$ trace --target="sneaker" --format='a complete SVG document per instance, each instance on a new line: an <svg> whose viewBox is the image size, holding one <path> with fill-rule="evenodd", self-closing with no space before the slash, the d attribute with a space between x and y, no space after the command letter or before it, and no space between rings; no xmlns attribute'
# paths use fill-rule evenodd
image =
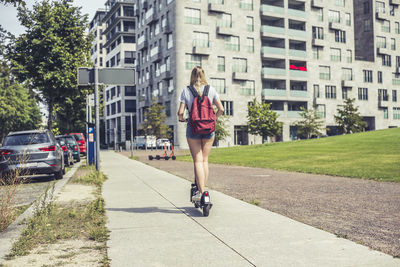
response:
<svg viewBox="0 0 400 267"><path fill-rule="evenodd" d="M198 190L192 198L192 201L196 202L200 202L201 200L202 195Z"/></svg>

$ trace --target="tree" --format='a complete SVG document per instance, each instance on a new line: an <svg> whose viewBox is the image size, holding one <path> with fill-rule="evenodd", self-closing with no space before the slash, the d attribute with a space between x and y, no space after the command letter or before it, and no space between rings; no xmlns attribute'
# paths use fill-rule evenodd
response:
<svg viewBox="0 0 400 267"><path fill-rule="evenodd" d="M221 117L220 115L216 123L216 127L214 143L218 146L220 140L221 141L222 141L226 139L226 137L230 136L229 132L226 129L226 124L229 118L225 115L222 115Z"/></svg>
<svg viewBox="0 0 400 267"><path fill-rule="evenodd" d="M258 135L262 136L263 140L270 136L279 135L282 129L282 123L277 121L279 115L274 111L270 109L271 103L264 102L260 103L255 99L249 104L248 109L248 117L247 115L248 120L247 125L248 125L249 133Z"/></svg>
<svg viewBox="0 0 400 267"><path fill-rule="evenodd" d="M340 108L339 106L337 110L338 114L339 115L334 115L335 120L339 127L343 132L344 134L351 133L360 132L364 130L368 125L365 121L362 121L362 117L358 111L358 107L354 106L354 103L355 99L349 99L349 98L344 101L345 105Z"/></svg>
<svg viewBox="0 0 400 267"><path fill-rule="evenodd" d="M321 136L323 134L319 131L323 130L323 121L321 121L320 117L315 110L308 110L301 106L301 110L300 115L303 119L302 120L295 123L296 126L299 134L306 137L308 139L310 139L313 135L317 136Z"/></svg>
<svg viewBox="0 0 400 267"><path fill-rule="evenodd" d="M142 126L143 130L146 135L155 135L156 137L160 137L169 138L169 127L164 123L167 119L167 117L164 112L164 106L158 103L155 103L155 99L153 97L153 105L147 109L144 115L145 118L144 123Z"/></svg>
<svg viewBox="0 0 400 267"><path fill-rule="evenodd" d="M76 73L78 67L88 66L90 61L89 56L92 37L88 37L85 33L88 23L87 15L82 16L80 9L72 6L72 0L61 0L50 2L44 1L38 2L33 6L33 10L29 10L24 8L18 8L18 17L22 25L26 28L26 32L17 38L14 46L10 48L9 56L13 67L13 71L20 81L28 81L31 86L40 92L40 95L48 107L49 118L48 119L48 129L52 129L54 108L58 104L62 109L68 101L73 102L77 101L81 102L89 91L78 89ZM66 105L69 115L73 117L77 113L82 113L82 111L71 105Z"/></svg>
<svg viewBox="0 0 400 267"><path fill-rule="evenodd" d="M25 1L21 0L0 0L0 3L2 3L6 5L9 4L13 4L15 6L23 6L23 8L26 4Z"/></svg>

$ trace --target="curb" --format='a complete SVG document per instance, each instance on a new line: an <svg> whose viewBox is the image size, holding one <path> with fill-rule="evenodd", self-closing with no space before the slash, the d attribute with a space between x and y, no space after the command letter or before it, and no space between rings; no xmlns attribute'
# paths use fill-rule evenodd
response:
<svg viewBox="0 0 400 267"><path fill-rule="evenodd" d="M34 206L33 204L37 201L41 201L42 195L40 198L32 202L29 208L26 209L24 213L23 213L12 223L7 227L5 231L0 234L0 266L4 260L4 257L10 253L13 245L15 241L19 238L26 225L26 221L33 216L34 210ZM56 182L54 188L53 197L47 201L50 202L54 200L54 199L80 166L83 162L77 162L67 174L60 180Z"/></svg>

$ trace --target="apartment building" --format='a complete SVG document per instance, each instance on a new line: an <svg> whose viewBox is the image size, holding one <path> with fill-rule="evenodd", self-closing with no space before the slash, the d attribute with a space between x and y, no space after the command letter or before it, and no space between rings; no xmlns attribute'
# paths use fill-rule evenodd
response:
<svg viewBox="0 0 400 267"><path fill-rule="evenodd" d="M103 29L102 33L104 41L102 47L103 48L104 60L98 65L101 67L117 67L121 68L128 67L132 68L135 67L136 52L136 43L134 9L135 0L109 0L105 2L106 13L102 21L103 25ZM130 139L131 125L131 114L133 114L133 130L136 134L136 86L112 85L103 89L104 106L105 132L105 140L106 144L116 143L120 144Z"/></svg>
<svg viewBox="0 0 400 267"><path fill-rule="evenodd" d="M283 122L282 135L274 139L286 141L298 139L295 122L301 119L299 112L301 107L318 110L328 129L328 135L339 134L334 116L346 98L354 98L361 114L368 123L368 130L381 129L400 126L400 102L397 96L400 90L399 58L400 34L399 24L400 20L399 1L393 0L378 1L368 0L311 0L139 0L135 6L137 46L137 124L139 129L144 120L144 112L154 101L165 105L169 126L173 129L175 146L187 147L185 135L186 125L178 122L176 116L180 94L189 82L192 67L199 65L205 69L209 83L217 89L229 120L228 129L230 137L219 145L224 146L255 144L263 142L260 137L248 134L246 124L247 106L254 98L272 103L271 107L279 114L279 120Z"/></svg>

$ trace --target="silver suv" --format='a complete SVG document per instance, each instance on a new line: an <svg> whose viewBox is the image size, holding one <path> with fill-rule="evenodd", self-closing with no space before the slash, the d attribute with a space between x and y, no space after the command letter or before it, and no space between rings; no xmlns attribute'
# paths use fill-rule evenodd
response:
<svg viewBox="0 0 400 267"><path fill-rule="evenodd" d="M0 179L7 178L8 175L19 175L42 174L54 174L55 179L61 179L65 172L63 151L62 150L51 131L47 130L32 130L28 131L12 132L5 137L2 148L0 146Z"/></svg>

